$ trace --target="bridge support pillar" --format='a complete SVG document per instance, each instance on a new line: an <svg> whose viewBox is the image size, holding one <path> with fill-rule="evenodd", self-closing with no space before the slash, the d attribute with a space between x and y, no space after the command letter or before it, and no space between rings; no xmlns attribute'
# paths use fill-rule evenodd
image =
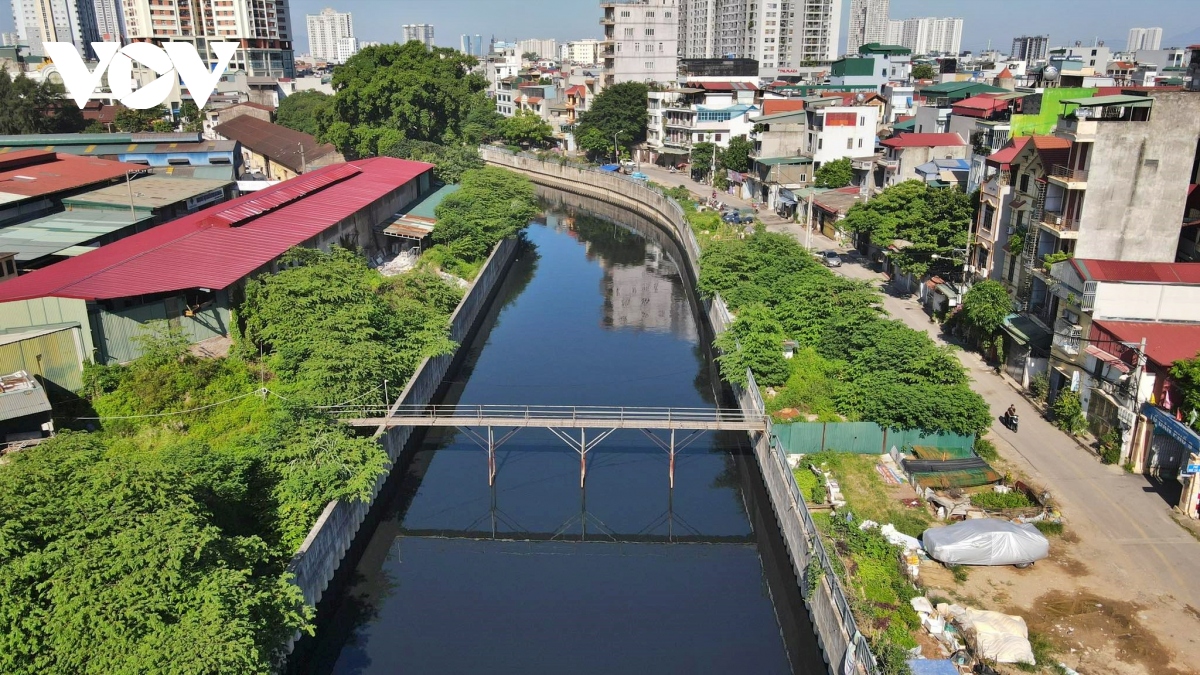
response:
<svg viewBox="0 0 1200 675"><path fill-rule="evenodd" d="M519 431L521 427L515 427L497 439L492 426L487 426L486 436L481 434L466 426L456 427L486 452L488 467L488 485L493 487L497 471L496 450Z"/></svg>
<svg viewBox="0 0 1200 675"><path fill-rule="evenodd" d="M580 487L584 487L586 479L587 461L587 454L617 429L613 428L607 429L600 432L595 438L588 440L585 428L581 428L579 439L575 439L565 431L554 427L548 427L550 431L580 455Z"/></svg>
<svg viewBox="0 0 1200 675"><path fill-rule="evenodd" d="M643 433L668 454L669 458L669 487L673 490L676 458L677 454L689 445L705 431L703 430L693 430L677 444L676 437L676 430L672 427L667 440L660 439L654 431L647 429L642 429Z"/></svg>

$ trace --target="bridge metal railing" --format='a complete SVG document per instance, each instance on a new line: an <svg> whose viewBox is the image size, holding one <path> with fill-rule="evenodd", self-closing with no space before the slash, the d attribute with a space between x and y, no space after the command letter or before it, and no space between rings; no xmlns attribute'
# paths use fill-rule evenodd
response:
<svg viewBox="0 0 1200 675"><path fill-rule="evenodd" d="M415 404L403 404L388 406L366 404L358 405L329 406L323 409L342 418L350 414L359 417L372 417L414 420L449 419L466 423L471 421L498 420L526 421L535 420L580 420L614 422L662 421L720 423L762 422L765 428L766 414L748 414L740 408L699 408L600 406L509 405Z"/></svg>

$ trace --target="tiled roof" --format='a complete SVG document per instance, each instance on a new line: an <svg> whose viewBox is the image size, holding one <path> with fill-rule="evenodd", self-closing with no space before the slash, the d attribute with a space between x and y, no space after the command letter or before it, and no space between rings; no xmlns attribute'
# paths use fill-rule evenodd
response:
<svg viewBox="0 0 1200 675"><path fill-rule="evenodd" d="M1200 285L1200 263L1169 263L1122 261L1087 259L1073 259L1073 264L1085 280L1112 282L1193 285Z"/></svg>
<svg viewBox="0 0 1200 675"><path fill-rule="evenodd" d="M263 267L294 246L300 245L371 205L433 168L432 164L382 157L324 167L265 189L158 226L71 259L32 272L0 284L0 303L48 296L96 300L171 292L193 288L223 289Z"/></svg>
<svg viewBox="0 0 1200 675"><path fill-rule="evenodd" d="M986 158L986 162L1003 167L1010 165L1012 162L1029 141L1029 137L1018 137L1009 141L1003 148L993 153Z"/></svg>
<svg viewBox="0 0 1200 675"><path fill-rule="evenodd" d="M745 82L689 82L687 86L695 86L703 89L706 91L720 92L735 91L758 91L757 85Z"/></svg>
<svg viewBox="0 0 1200 675"><path fill-rule="evenodd" d="M921 147L949 147L966 145L957 133L904 133L892 138L881 141L882 145L892 148Z"/></svg>
<svg viewBox="0 0 1200 675"><path fill-rule="evenodd" d="M772 99L763 101L763 115L771 115L784 112L800 111L804 109L805 103L802 99Z"/></svg>
<svg viewBox="0 0 1200 675"><path fill-rule="evenodd" d="M313 136L246 115L242 115L215 126L214 131L225 138L238 141L245 147L295 172L302 172L306 165L337 151L335 147L330 143L319 144Z"/></svg>

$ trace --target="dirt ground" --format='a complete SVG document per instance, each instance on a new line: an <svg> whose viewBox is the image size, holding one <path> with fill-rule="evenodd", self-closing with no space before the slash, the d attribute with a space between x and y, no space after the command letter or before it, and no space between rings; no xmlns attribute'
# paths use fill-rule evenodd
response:
<svg viewBox="0 0 1200 675"><path fill-rule="evenodd" d="M974 607L1021 615L1032 632L1047 637L1055 648L1054 663L1061 662L1085 675L1186 675L1198 672L1192 664L1200 664L1200 611L1174 598L1168 589L1154 588L1128 569L1136 569L1139 561L1130 561L1126 552L1101 531L1090 531L1070 522L1070 504L1057 503L1064 516L1065 528L1062 537L1051 537L1051 557L1023 570L1012 567L970 567L966 581L956 582L951 571L932 560L921 565L920 576L930 595ZM993 463L998 470L1023 480L1026 474L1018 463L1002 460ZM894 498L901 499L912 494L910 486L891 487ZM1005 672L1020 672L1009 667Z"/></svg>

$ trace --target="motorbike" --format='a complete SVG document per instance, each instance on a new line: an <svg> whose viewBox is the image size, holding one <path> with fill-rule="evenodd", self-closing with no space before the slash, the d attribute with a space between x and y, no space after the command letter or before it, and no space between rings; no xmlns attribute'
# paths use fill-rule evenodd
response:
<svg viewBox="0 0 1200 675"><path fill-rule="evenodd" d="M1007 412L1000 417L1000 420L1004 426L1015 433L1018 431L1019 419L1019 415L1015 414L1008 414Z"/></svg>

